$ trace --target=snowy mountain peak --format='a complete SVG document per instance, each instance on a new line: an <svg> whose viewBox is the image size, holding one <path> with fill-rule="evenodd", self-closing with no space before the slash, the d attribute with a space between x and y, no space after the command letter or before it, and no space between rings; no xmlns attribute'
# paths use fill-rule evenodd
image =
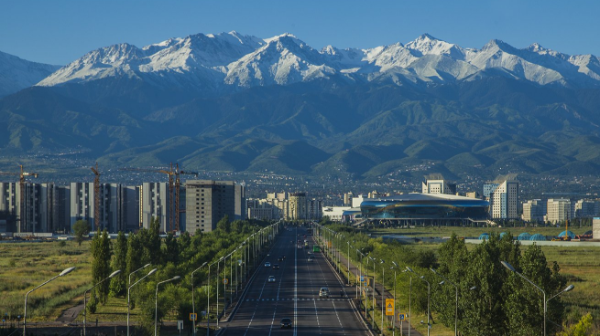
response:
<svg viewBox="0 0 600 336"><path fill-rule="evenodd" d="M420 55L418 56L427 55L448 55L452 57L462 59L464 56L464 51L459 47L455 45L442 40L436 38L428 34L423 34L413 41L406 44L406 48L413 50L418 51Z"/></svg>
<svg viewBox="0 0 600 336"><path fill-rule="evenodd" d="M440 83L475 79L490 76L507 76L537 83L541 85L551 84L564 85L600 85L600 60L594 55L569 56L547 49L536 43L524 49L518 49L501 40L493 39L480 49L465 49L425 33L404 46L401 42L367 49L339 49L329 44L318 52L290 32L264 39L231 31L227 33L190 35L184 38L173 38L141 48L126 44L119 44L95 50L57 71L37 84L51 86L71 82L87 82L108 77L128 76L147 80L154 85L177 85L198 88L210 87L220 90L225 85L248 87L260 85L280 85L309 81L320 78L344 78L350 82L392 79L396 84L407 80L413 83Z"/></svg>

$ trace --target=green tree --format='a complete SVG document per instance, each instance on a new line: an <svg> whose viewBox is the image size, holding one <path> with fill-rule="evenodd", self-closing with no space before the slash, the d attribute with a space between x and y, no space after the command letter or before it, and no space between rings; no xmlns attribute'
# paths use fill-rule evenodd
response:
<svg viewBox="0 0 600 336"><path fill-rule="evenodd" d="M507 296L505 307L507 314L509 327L511 335L533 335L544 328L544 309L543 295L539 290L516 274L511 272L510 276L505 285ZM558 268L554 272L548 268L546 259L540 248L534 244L527 249L521 257L520 263L522 270L517 269L521 274L544 290L547 295L546 299L558 292L565 283L558 274ZM561 322L564 309L560 301L560 297L549 302L548 313L548 319ZM551 329L547 324L547 330Z"/></svg>
<svg viewBox="0 0 600 336"><path fill-rule="evenodd" d="M556 335L559 336L584 336L591 335L593 324L593 318L591 314L592 313L588 313L582 317L578 323L568 328L564 326L565 331L558 332Z"/></svg>
<svg viewBox="0 0 600 336"><path fill-rule="evenodd" d="M230 224L228 215L225 215L217 224L217 229L225 233L229 233L230 231Z"/></svg>
<svg viewBox="0 0 600 336"><path fill-rule="evenodd" d="M85 220L77 220L73 226L73 230L76 238L77 243L78 241L79 246L81 246L81 244L89 233L90 231L90 227L89 223Z"/></svg>
<svg viewBox="0 0 600 336"><path fill-rule="evenodd" d="M110 244L107 231L101 232L98 228L97 234L93 237L91 249L93 261L92 262L92 283L96 284L108 277L111 273L110 264L111 257ZM109 291L109 282L106 281L95 288L99 298L99 302L106 303Z"/></svg>
<svg viewBox="0 0 600 336"><path fill-rule="evenodd" d="M179 258L179 247L177 241L174 236L173 233L169 232L165 240L165 244L164 261L166 262L170 262L176 264Z"/></svg>
<svg viewBox="0 0 600 336"><path fill-rule="evenodd" d="M111 279L110 291L113 296L122 296L126 293L127 285L127 263L128 247L128 243L127 239L122 231L120 231L117 238L116 243L114 247L114 253L112 261L112 270L121 270L121 273Z"/></svg>

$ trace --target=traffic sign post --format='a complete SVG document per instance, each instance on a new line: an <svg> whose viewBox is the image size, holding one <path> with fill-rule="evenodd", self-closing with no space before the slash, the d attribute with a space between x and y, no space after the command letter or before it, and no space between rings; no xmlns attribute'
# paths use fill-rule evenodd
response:
<svg viewBox="0 0 600 336"><path fill-rule="evenodd" d="M406 317L404 313L400 313L399 315L398 313L398 317L399 321L403 321L407 318Z"/></svg>
<svg viewBox="0 0 600 336"><path fill-rule="evenodd" d="M228 282L228 278L224 278L223 280L223 284L227 285L229 281Z"/></svg>
<svg viewBox="0 0 600 336"><path fill-rule="evenodd" d="M189 320L192 321L197 321L197 313L190 313L189 316Z"/></svg>
<svg viewBox="0 0 600 336"><path fill-rule="evenodd" d="M385 304L386 310L385 315L388 316L394 316L394 299L386 299L386 303Z"/></svg>

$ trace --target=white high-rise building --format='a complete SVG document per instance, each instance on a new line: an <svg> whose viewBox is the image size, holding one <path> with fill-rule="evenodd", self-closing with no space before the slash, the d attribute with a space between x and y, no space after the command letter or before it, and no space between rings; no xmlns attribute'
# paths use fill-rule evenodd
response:
<svg viewBox="0 0 600 336"><path fill-rule="evenodd" d="M546 207L548 202L538 199L530 200L523 203L523 212L522 219L527 222L532 222L537 221L542 222L547 212Z"/></svg>
<svg viewBox="0 0 600 336"><path fill-rule="evenodd" d="M565 221L565 220L573 218L571 211L572 210L571 201L568 199L548 199L547 204L547 212L546 221L554 224Z"/></svg>
<svg viewBox="0 0 600 336"><path fill-rule="evenodd" d="M149 229L152 219L156 217L160 223L160 232L168 232L167 222L168 220L168 203L170 199L168 196L168 188L167 183L161 182L162 183L154 182L144 182L139 190L139 209L140 226L144 228Z"/></svg>
<svg viewBox="0 0 600 336"><path fill-rule="evenodd" d="M505 181L499 185L490 195L491 209L491 217L494 219L514 219L519 218L518 210L519 200L519 183L516 181Z"/></svg>

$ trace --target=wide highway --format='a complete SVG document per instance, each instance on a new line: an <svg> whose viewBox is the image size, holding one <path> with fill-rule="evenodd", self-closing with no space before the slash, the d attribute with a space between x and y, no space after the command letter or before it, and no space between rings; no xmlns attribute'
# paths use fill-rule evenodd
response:
<svg viewBox="0 0 600 336"><path fill-rule="evenodd" d="M264 262L258 269L247 290L236 312L230 322L222 324L224 335L230 336L239 335L371 335L367 328L353 308L350 300L354 295L354 289L347 292L343 283L321 253L308 254L312 249L303 248L304 235L312 247L312 237L306 233L306 228L290 226L280 234ZM292 320L293 326L289 329L280 329L280 321L286 317ZM330 291L330 298L319 298L320 287L328 287ZM272 264L279 264L279 270L264 266L267 261ZM275 276L276 282L268 282L269 276ZM302 242L302 248L298 248L298 239ZM277 261L281 256L285 256L284 261ZM312 257L312 261L307 260Z"/></svg>

